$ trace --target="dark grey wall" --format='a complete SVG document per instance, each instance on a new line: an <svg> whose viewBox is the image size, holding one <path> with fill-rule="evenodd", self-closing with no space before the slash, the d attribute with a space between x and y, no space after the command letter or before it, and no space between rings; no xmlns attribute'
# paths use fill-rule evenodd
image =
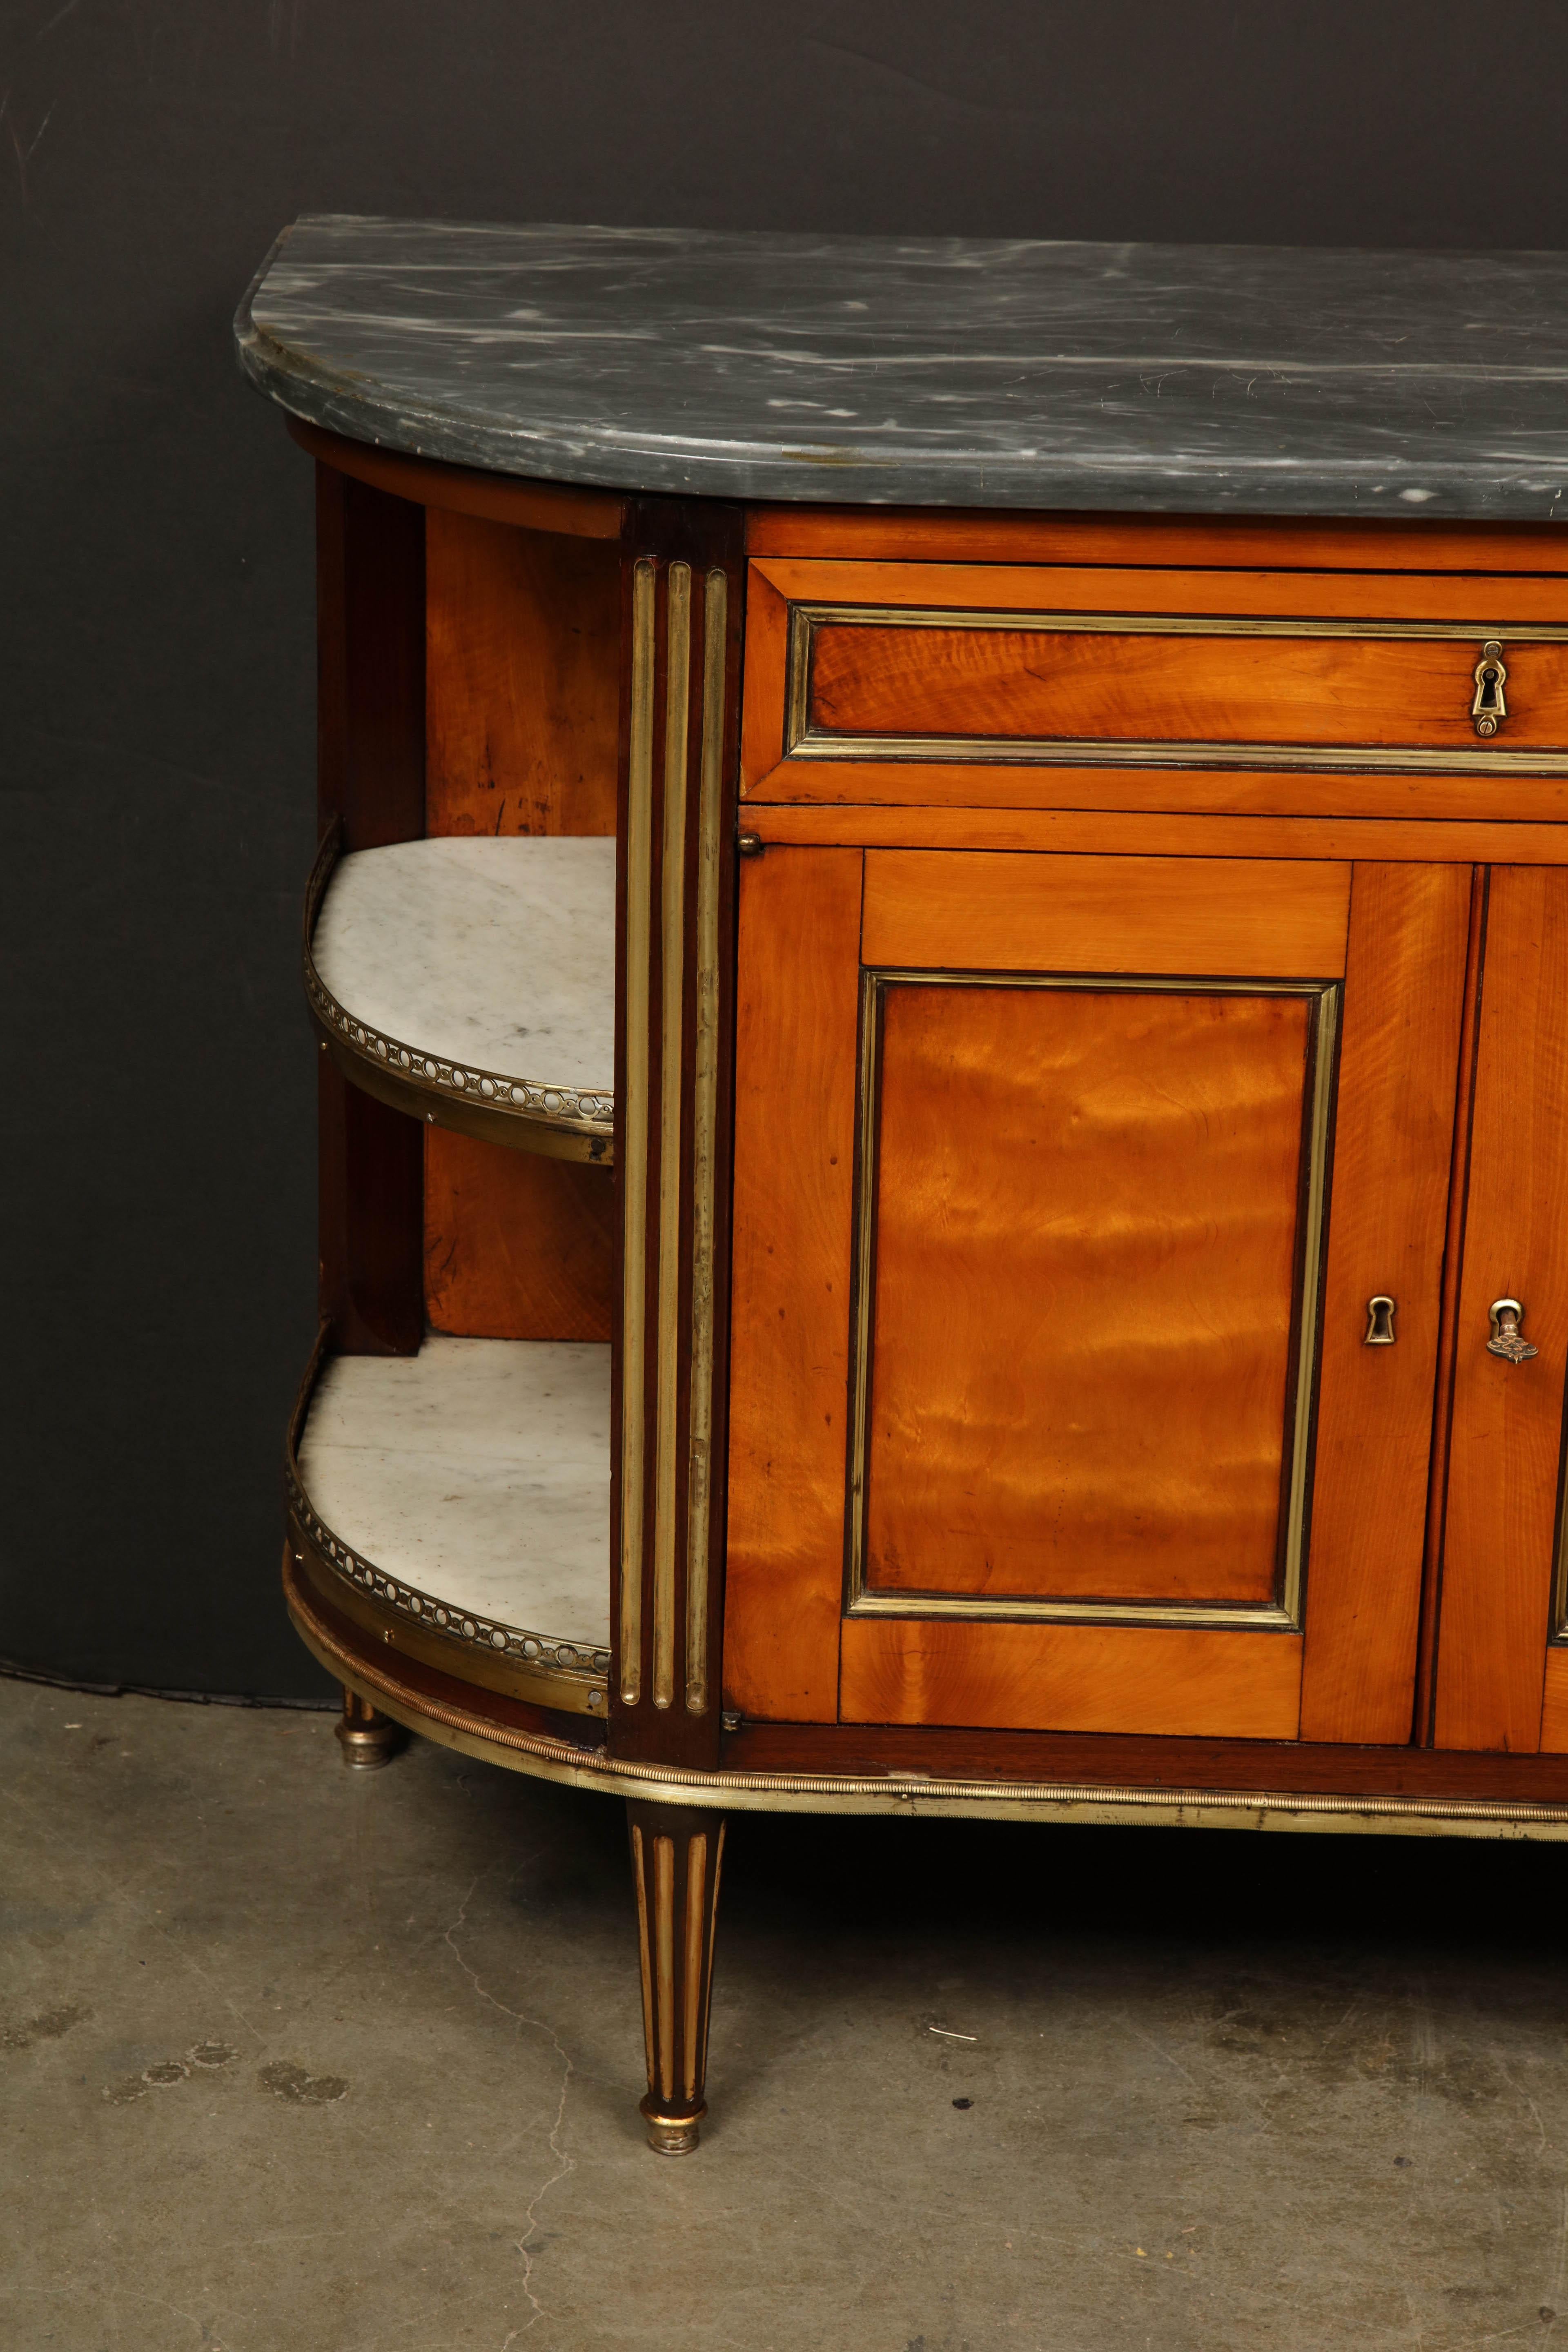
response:
<svg viewBox="0 0 1568 2352"><path fill-rule="evenodd" d="M279 1432L313 1328L312 1057L294 978L299 894L310 853L312 637L309 467L231 367L228 315L277 228L303 208L460 216L1141 238L1483 247L1568 245L1562 101L1568 80L1568 14L1556 0L1510 6L1009 0L9 0L0 16L0 669L8 1297L0 1654L78 1677L298 1696L323 1686L285 1625L276 1593Z"/></svg>

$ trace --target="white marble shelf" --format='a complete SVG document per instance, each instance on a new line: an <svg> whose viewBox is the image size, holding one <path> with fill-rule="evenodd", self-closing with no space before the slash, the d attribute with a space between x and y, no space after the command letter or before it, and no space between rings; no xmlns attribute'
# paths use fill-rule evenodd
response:
<svg viewBox="0 0 1568 2352"><path fill-rule="evenodd" d="M513 1125L524 1143L530 1129L575 1130L605 1147L613 1121L615 843L607 838L446 837L411 841L344 856L331 876L310 943L305 981L313 1006L333 1041L395 1083L428 1095L431 1116L460 1125L462 1110Z"/></svg>
<svg viewBox="0 0 1568 2352"><path fill-rule="evenodd" d="M297 1454L299 1480L313 1540L353 1581L403 1615L466 1645L531 1666L604 1675L609 1665L610 1350L607 1345L428 1337L416 1358L342 1357L329 1361L317 1384Z"/></svg>

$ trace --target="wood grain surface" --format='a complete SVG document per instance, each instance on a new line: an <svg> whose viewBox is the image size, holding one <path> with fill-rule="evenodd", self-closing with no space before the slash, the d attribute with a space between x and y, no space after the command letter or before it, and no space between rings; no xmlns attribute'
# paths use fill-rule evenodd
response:
<svg viewBox="0 0 1568 2352"><path fill-rule="evenodd" d="M861 867L857 851L781 851L742 862L738 977L728 1554L724 1642L725 1706L757 1716L829 1720L837 1713L838 1632L842 1581Z"/></svg>
<svg viewBox="0 0 1568 2352"><path fill-rule="evenodd" d="M1260 635L1179 635L824 625L815 632L808 710L811 730L818 734L1333 746L1421 747L1474 755L1479 745L1470 711L1480 641ZM1518 644L1506 651L1508 717L1499 748L1559 750L1568 743L1568 644Z"/></svg>
<svg viewBox="0 0 1568 2352"><path fill-rule="evenodd" d="M437 509L426 517L427 668L426 830L432 835L611 835L615 832L617 742L618 571L615 546L513 529L499 522Z"/></svg>
<svg viewBox="0 0 1568 2352"><path fill-rule="evenodd" d="M608 1168L550 1159L429 1126L425 1131L426 1310L432 1329L452 1335L526 1339L607 1341L610 1338L614 1212L613 1177Z"/></svg>
<svg viewBox="0 0 1568 2352"><path fill-rule="evenodd" d="M986 853L945 856L915 852L872 852L867 855L862 953L867 965L932 969L1331 978L1343 972L1351 874L1349 864L1191 858L1011 856Z"/></svg>
<svg viewBox="0 0 1568 2352"><path fill-rule="evenodd" d="M884 992L866 1580L881 1592L1268 1603L1277 1598L1311 1000L1303 996L900 984Z"/></svg>
<svg viewBox="0 0 1568 2352"><path fill-rule="evenodd" d="M921 1724L1290 1739L1298 1730L1301 1638L1286 1633L1066 1624L954 1623L947 1621L868 1618L847 1620L843 1627L842 1716L847 1722Z"/></svg>
<svg viewBox="0 0 1568 2352"><path fill-rule="evenodd" d="M1469 1186L1459 1302L1436 1673L1436 1738L1442 1747L1531 1750L1539 1745L1558 1506L1565 1360L1568 1356L1568 1216L1564 1216L1564 1171L1568 1169L1568 871L1499 866L1491 874L1476 1078ZM1517 1367L1487 1352L1489 1303L1505 1296L1524 1303L1523 1334L1541 1352Z"/></svg>
<svg viewBox="0 0 1568 2352"><path fill-rule="evenodd" d="M1322 1326L1302 1699L1304 1739L1394 1742L1410 1738L1458 1050L1471 887L1469 867L1358 864L1353 870ZM1394 1346L1366 1347L1368 1299L1380 1293L1396 1299Z"/></svg>

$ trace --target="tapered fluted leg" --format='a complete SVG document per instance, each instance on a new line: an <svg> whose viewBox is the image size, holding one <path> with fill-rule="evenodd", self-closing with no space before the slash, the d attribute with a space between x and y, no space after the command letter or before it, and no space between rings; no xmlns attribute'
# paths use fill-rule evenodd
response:
<svg viewBox="0 0 1568 2352"><path fill-rule="evenodd" d="M653 2148L668 2156L688 2153L698 2146L700 2120L706 2111L704 2094L716 1911L725 1821L721 1812L630 1801L627 1809L638 1919L648 2094L640 2105Z"/></svg>
<svg viewBox="0 0 1568 2352"><path fill-rule="evenodd" d="M353 1769L375 1769L389 1762L400 1739L399 1727L360 1696L344 1686L342 1714L336 1727L336 1736L341 1745L343 1764Z"/></svg>

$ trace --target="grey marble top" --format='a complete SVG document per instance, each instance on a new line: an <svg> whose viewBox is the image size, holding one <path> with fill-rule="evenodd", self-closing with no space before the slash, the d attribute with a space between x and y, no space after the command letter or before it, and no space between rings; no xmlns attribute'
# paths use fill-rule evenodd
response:
<svg viewBox="0 0 1568 2352"><path fill-rule="evenodd" d="M1568 520L1568 253L1436 254L448 224L314 215L279 239L236 320L240 361L254 383L293 413L354 439L505 473L607 488L797 501Z"/></svg>

